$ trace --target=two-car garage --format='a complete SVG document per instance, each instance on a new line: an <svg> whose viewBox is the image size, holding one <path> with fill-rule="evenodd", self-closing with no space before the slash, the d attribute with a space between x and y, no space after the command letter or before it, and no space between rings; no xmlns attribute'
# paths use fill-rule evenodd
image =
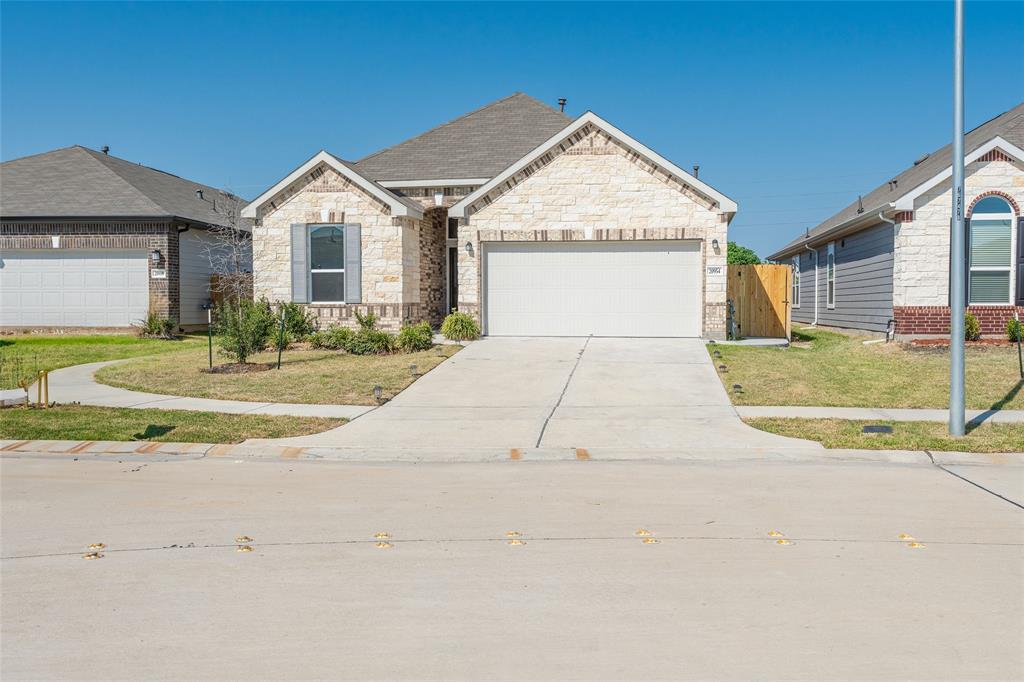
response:
<svg viewBox="0 0 1024 682"><path fill-rule="evenodd" d="M52 250L6 250L0 253L0 327L124 327L137 323L146 317L149 301L147 252L142 250L73 250L56 249Z"/></svg>
<svg viewBox="0 0 1024 682"><path fill-rule="evenodd" d="M482 277L484 333L494 336L590 336L649 337L696 337L701 335L702 312L702 263L700 240L654 240L650 241L539 241L485 242L482 249L483 269Z"/></svg>

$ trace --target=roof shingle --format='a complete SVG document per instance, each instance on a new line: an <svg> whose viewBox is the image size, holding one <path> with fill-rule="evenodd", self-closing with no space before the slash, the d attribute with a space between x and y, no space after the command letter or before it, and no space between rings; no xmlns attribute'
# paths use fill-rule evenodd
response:
<svg viewBox="0 0 1024 682"><path fill-rule="evenodd" d="M568 125L573 119L523 93L515 93L391 147L383 149L354 163L361 173L379 182L385 181L490 178L496 175Z"/></svg>
<svg viewBox="0 0 1024 682"><path fill-rule="evenodd" d="M10 161L0 164L0 217L163 217L172 216L207 224L224 224L224 214L215 210L215 202L236 201L236 197L219 189L193 182L177 176L76 145ZM203 190L203 200L197 196L196 190Z"/></svg>

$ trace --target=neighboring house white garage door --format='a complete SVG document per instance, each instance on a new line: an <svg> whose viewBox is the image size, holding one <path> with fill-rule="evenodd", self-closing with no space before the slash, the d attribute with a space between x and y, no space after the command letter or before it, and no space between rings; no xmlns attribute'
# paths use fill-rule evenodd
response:
<svg viewBox="0 0 1024 682"><path fill-rule="evenodd" d="M146 251L98 250L6 251L0 252L0 326L82 326L115 327L128 326L145 318L148 311L148 276L147 255Z"/></svg>
<svg viewBox="0 0 1024 682"><path fill-rule="evenodd" d="M664 241L592 242L505 242L484 244L484 300L485 334L494 335L531 336L614 336L695 337L701 334L701 257L699 241Z"/></svg>

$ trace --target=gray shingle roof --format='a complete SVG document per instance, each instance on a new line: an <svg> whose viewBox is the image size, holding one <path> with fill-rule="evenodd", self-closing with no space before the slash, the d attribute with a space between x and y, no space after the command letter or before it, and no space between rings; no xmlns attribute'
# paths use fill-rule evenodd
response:
<svg viewBox="0 0 1024 682"><path fill-rule="evenodd" d="M364 175L378 181L420 180L493 177L569 124L573 119L523 93L515 93L403 142L365 157L355 164Z"/></svg>
<svg viewBox="0 0 1024 682"><path fill-rule="evenodd" d="M223 224L223 215L214 210L215 200L223 208L223 201L238 199L218 189L190 181L174 175L79 146L74 146L0 163L0 217L163 217L172 216L207 224ZM196 197L196 190L203 190L204 199Z"/></svg>
<svg viewBox="0 0 1024 682"><path fill-rule="evenodd" d="M329 152L326 152L347 168L366 180L376 185L385 193L391 196L396 200L414 209L417 213L422 212L424 207L420 204L411 199L399 195L385 187L381 186L372 178L364 172L354 163L343 159Z"/></svg>
<svg viewBox="0 0 1024 682"><path fill-rule="evenodd" d="M862 197L864 210L863 214L876 214L890 203L894 202L950 166L952 161L951 145L947 145L924 157L918 162L895 177L895 187L888 181ZM1024 147L1024 102L1010 110L980 125L965 135L965 155L998 136L1019 147ZM811 239L857 216L859 204L855 201L810 230ZM774 258L783 256L806 243L806 236L802 234L770 257Z"/></svg>

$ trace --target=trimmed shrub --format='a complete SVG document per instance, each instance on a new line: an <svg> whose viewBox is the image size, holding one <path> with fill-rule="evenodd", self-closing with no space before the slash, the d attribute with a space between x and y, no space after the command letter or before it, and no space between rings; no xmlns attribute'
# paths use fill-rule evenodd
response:
<svg viewBox="0 0 1024 682"><path fill-rule="evenodd" d="M1010 342L1024 341L1024 322L1013 318L1010 318L1007 323L1006 331L1008 339Z"/></svg>
<svg viewBox="0 0 1024 682"><path fill-rule="evenodd" d="M433 345L433 332L429 323L422 322L414 325L407 325L402 327L397 337L397 347L405 352L412 352L430 349Z"/></svg>
<svg viewBox="0 0 1024 682"><path fill-rule="evenodd" d="M966 341L972 341L977 340L981 337L980 324L976 316L969 311L965 313L965 319L964 332Z"/></svg>
<svg viewBox="0 0 1024 682"><path fill-rule="evenodd" d="M310 344L315 348L335 350L346 350L355 333L351 329L343 327L332 327L330 329L316 332L309 337Z"/></svg>
<svg viewBox="0 0 1024 682"><path fill-rule="evenodd" d="M458 311L454 311L446 317L441 326L441 334L450 340L459 341L474 340L479 338L481 331L479 326L475 320L469 315Z"/></svg>
<svg viewBox="0 0 1024 682"><path fill-rule="evenodd" d="M363 315L356 309L355 316L358 324L361 330L370 331L375 330L378 319L378 317L374 312L370 311Z"/></svg>
<svg viewBox="0 0 1024 682"><path fill-rule="evenodd" d="M139 337L150 338L170 339L174 338L176 325L174 320L161 317L155 313L150 312L145 319L141 321L136 327L136 332Z"/></svg>
<svg viewBox="0 0 1024 682"><path fill-rule="evenodd" d="M277 325L277 321L267 301L255 302L246 298L235 302L221 303L216 310L215 332L221 352L239 364L245 364L249 357L265 349L274 337Z"/></svg>
<svg viewBox="0 0 1024 682"><path fill-rule="evenodd" d="M380 355L392 353L396 348L396 341L395 336L385 331L380 330L363 328L354 333L346 345L345 350L356 355Z"/></svg>
<svg viewBox="0 0 1024 682"><path fill-rule="evenodd" d="M293 341L306 341L316 330L316 317L300 304L292 302L284 303L279 302L278 316L283 308L285 317L285 331L288 338Z"/></svg>
<svg viewBox="0 0 1024 682"><path fill-rule="evenodd" d="M313 349L329 349L328 342L329 344L329 335L327 331L317 331L310 335L308 342Z"/></svg>

